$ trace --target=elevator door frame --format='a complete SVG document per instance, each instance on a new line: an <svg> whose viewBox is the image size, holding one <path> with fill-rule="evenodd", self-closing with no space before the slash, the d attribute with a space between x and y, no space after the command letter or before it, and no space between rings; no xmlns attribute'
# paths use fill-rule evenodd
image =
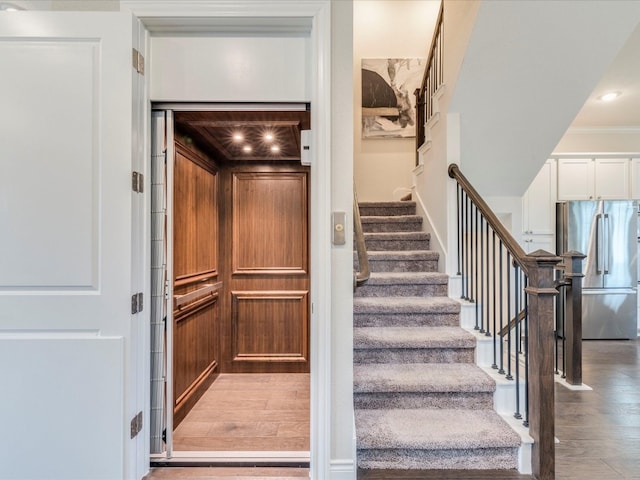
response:
<svg viewBox="0 0 640 480"><path fill-rule="evenodd" d="M267 466L286 466L309 467L311 451L177 451L173 449L174 418L173 403L173 356L174 352L173 335L174 316L172 303L174 286L173 257L173 207L174 169L175 155L174 136L175 132L174 111L296 111L309 109L309 103L195 103L191 102L179 103L156 102L151 105L152 112L164 112L164 140L155 142L164 146L164 160L166 164L165 186L166 218L166 296L164 303L166 340L163 366L151 365L151 380L162 371L165 382L163 407L165 448L163 453L151 454L152 465L196 465L204 463L225 465L230 464L251 464ZM309 241L309 255L312 262L313 256L313 245ZM309 223L312 218L311 198L309 200ZM311 361L311 382L313 382L313 361ZM158 131L154 123L151 130ZM152 230L152 238L158 237ZM152 224L152 228L157 227L157 222ZM152 410L159 406L152 404ZM313 274L310 280L313 284ZM151 161L158 161L155 157Z"/></svg>

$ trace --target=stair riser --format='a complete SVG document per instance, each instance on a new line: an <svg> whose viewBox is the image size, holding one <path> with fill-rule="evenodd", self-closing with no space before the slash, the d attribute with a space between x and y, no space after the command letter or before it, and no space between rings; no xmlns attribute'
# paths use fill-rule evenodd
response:
<svg viewBox="0 0 640 480"><path fill-rule="evenodd" d="M359 205L360 216L389 216L412 215L416 215L416 208L415 204L407 203L406 205L398 206L369 206Z"/></svg>
<svg viewBox="0 0 640 480"><path fill-rule="evenodd" d="M409 327L432 326L459 326L459 314L424 313L418 314L400 314L354 313L354 327Z"/></svg>
<svg viewBox="0 0 640 480"><path fill-rule="evenodd" d="M354 294L354 297L392 297L415 296L447 296L447 284L412 284L390 285L378 285L366 284L358 288Z"/></svg>
<svg viewBox="0 0 640 480"><path fill-rule="evenodd" d="M418 232L422 231L422 221L418 221L414 222L362 222L363 232L368 233L393 232Z"/></svg>
<svg viewBox="0 0 640 480"><path fill-rule="evenodd" d="M407 240L397 240L375 239L366 239L366 247L368 251L389 251L398 250L402 251L415 250L429 250L430 246L430 242L429 239L419 240L415 240L411 239Z"/></svg>
<svg viewBox="0 0 640 480"><path fill-rule="evenodd" d="M517 448L488 448L486 449L450 450L422 450L400 449L378 449L364 450L358 449L358 467L362 469L397 469L400 464L403 469L423 469L427 466L431 469L475 469L479 470L508 469L517 469Z"/></svg>
<svg viewBox="0 0 640 480"><path fill-rule="evenodd" d="M362 364L367 363L470 363L474 362L474 350L465 348L436 348L414 349L380 349L373 348L369 349L354 349L354 363Z"/></svg>
<svg viewBox="0 0 640 480"><path fill-rule="evenodd" d="M376 409L399 408L404 409L427 408L449 408L472 409L489 409L493 408L493 394L489 392L475 393L477 392L449 392L445 393L437 392L399 393L354 393L354 404L356 409Z"/></svg>

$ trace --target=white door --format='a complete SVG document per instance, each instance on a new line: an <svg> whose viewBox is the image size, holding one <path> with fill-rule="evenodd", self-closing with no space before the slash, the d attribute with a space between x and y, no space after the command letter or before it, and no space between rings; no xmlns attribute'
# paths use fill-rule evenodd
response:
<svg viewBox="0 0 640 480"><path fill-rule="evenodd" d="M141 443L130 435L130 419L140 410L135 366L139 339L135 337L142 314L132 315L131 296L141 288L132 281L137 255L132 211L140 208L132 189L132 16L118 13L0 12L0 106L0 317L0 426L0 479L116 479L137 477L135 452Z"/></svg>

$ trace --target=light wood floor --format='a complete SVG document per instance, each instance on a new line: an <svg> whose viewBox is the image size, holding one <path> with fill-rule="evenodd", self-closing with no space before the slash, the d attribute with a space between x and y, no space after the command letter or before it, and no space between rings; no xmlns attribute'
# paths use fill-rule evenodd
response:
<svg viewBox="0 0 640 480"><path fill-rule="evenodd" d="M584 341L583 381L594 391L571 391L556 383L556 435L560 441L556 446L556 480L607 480L640 479L640 341ZM239 470L191 468L185 469L160 468L154 470L148 479L191 479L208 480L233 478L247 480L272 479L293 480L308 476L308 469ZM530 479L530 476L501 472L475 472L472 477L468 474L446 472L369 471L358 474L359 479L393 480L458 479L515 480Z"/></svg>
<svg viewBox="0 0 640 480"><path fill-rule="evenodd" d="M309 437L310 411L309 399L310 379L309 374L221 374L180 424L174 431L174 451L309 451Z"/></svg>

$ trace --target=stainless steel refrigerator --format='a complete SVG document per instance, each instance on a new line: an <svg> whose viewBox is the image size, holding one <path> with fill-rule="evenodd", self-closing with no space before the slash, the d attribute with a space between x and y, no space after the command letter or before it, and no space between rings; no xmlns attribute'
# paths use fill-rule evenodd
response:
<svg viewBox="0 0 640 480"><path fill-rule="evenodd" d="M583 265L584 272L582 309L583 319L583 339L628 339L637 337L637 296L638 206L636 201L574 201L557 204L556 217L556 237L557 255L573 249L587 255Z"/></svg>

